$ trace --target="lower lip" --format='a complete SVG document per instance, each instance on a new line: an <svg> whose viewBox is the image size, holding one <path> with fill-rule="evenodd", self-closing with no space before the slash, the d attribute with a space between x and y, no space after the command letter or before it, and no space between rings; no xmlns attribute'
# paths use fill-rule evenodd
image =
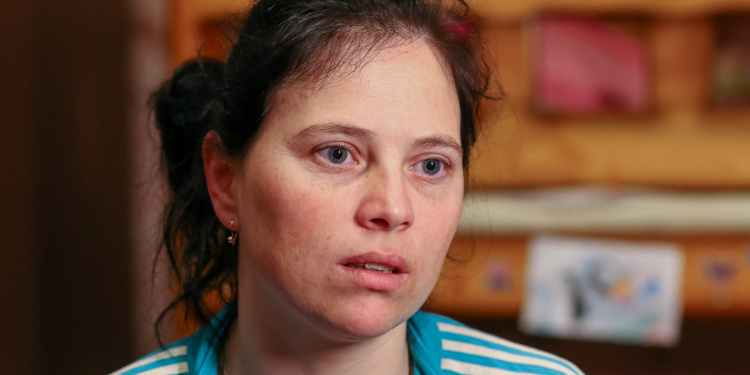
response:
<svg viewBox="0 0 750 375"><path fill-rule="evenodd" d="M374 291L382 291L384 292L396 290L403 285L408 277L408 273L382 273L359 268L348 267L344 265L340 265L339 267L354 280L354 283L366 289Z"/></svg>

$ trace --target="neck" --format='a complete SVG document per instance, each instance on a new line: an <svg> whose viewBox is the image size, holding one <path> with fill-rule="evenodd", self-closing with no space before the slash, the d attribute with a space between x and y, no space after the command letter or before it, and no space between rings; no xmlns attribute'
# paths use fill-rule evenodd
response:
<svg viewBox="0 0 750 375"><path fill-rule="evenodd" d="M231 331L226 349L225 372L230 375L273 374L303 374L307 375L322 374L355 374L359 375L380 374L410 374L409 354L406 336L406 322L402 323L384 334L377 337L361 339L347 337L343 338L311 327L311 325L288 316L284 316L276 311L271 314L264 314L262 310L254 307L245 306L240 303L237 323Z"/></svg>

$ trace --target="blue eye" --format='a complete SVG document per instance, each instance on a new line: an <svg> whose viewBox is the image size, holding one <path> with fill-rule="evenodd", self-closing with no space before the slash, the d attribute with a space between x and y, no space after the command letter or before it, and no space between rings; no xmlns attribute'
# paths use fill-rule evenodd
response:
<svg viewBox="0 0 750 375"><path fill-rule="evenodd" d="M344 149L340 147L330 147L327 151L327 157L329 161L335 164L340 164L346 161L348 157L348 152Z"/></svg>
<svg viewBox="0 0 750 375"><path fill-rule="evenodd" d="M421 162L422 170L425 174L433 176L438 174L443 168L443 164L441 161L433 159L429 159Z"/></svg>

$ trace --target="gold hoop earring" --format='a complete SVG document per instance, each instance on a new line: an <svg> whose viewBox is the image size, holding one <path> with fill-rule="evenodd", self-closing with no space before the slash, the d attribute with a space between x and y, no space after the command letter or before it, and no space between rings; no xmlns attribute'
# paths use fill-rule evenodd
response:
<svg viewBox="0 0 750 375"><path fill-rule="evenodd" d="M230 230L231 234L230 235L227 239L228 242L233 245L236 245L238 234L236 231L233 231L233 219L230 223Z"/></svg>

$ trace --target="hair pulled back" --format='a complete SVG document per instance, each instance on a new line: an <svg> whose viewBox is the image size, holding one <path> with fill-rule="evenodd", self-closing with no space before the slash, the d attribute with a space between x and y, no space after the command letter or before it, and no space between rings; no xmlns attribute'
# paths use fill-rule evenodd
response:
<svg viewBox="0 0 750 375"><path fill-rule="evenodd" d="M181 289L178 296L162 313L157 322L157 328L167 312L180 305L201 324L206 324L213 314L206 302L206 297L216 292L224 302L236 299L237 273L237 250L225 240L230 233L215 215L208 193L202 161L202 145L207 132L217 132L222 152L231 157L242 157L264 120L264 116L276 89L285 84L325 85L333 74L353 74L383 49L420 39L431 45L441 58L456 87L461 115L461 137L464 167L468 164L470 150L476 139L475 123L479 115L480 102L486 97L490 80L489 70L483 55L480 41L465 1L419 0L260 0L251 9L238 33L227 62L202 58L188 61L176 70L172 78L165 82L152 98L166 166L168 183L172 195L164 215L163 240L171 265Z"/></svg>

